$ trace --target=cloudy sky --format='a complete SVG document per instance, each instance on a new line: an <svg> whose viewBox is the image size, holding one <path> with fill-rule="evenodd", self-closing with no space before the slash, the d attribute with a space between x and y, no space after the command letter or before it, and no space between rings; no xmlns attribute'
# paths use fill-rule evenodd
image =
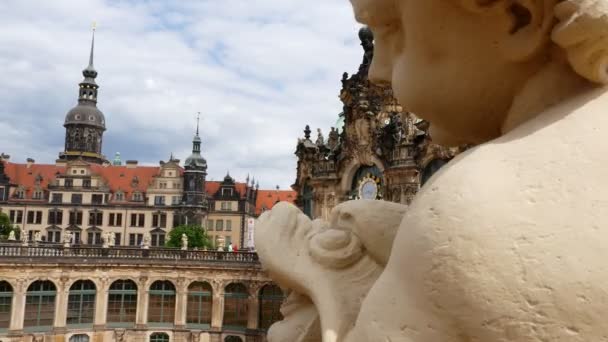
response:
<svg viewBox="0 0 608 342"><path fill-rule="evenodd" d="M123 160L134 159L143 164L156 165L173 153L183 161L189 154L196 121L196 112L202 112L201 131L204 153L209 165L209 179L221 179L228 171L240 181L252 173L265 189L278 185L284 190L295 181L295 144L306 124L328 131L335 123L342 106L338 98L342 72L356 72L362 55L357 36L359 25L354 21L348 0L182 0L178 1L58 0L1 0L0 5L0 151L11 155L12 161L23 162L30 156L38 163L52 163L63 149L65 113L76 104L78 83L82 80L81 71L88 62L91 22L97 21L95 61L100 89L98 106L105 114L107 123L103 151L110 160L118 150Z"/></svg>

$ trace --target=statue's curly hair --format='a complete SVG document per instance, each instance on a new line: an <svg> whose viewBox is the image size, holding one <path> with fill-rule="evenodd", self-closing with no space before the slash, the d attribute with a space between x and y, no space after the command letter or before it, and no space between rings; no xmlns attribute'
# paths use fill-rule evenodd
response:
<svg viewBox="0 0 608 342"><path fill-rule="evenodd" d="M532 0L534 1L545 2L550 1L554 3L553 12L556 19L550 35L552 42L565 51L569 63L576 73L588 80L595 83L608 84L608 1L604 0ZM517 2L513 0L457 0L463 7L471 11L480 13L496 10L503 10Z"/></svg>

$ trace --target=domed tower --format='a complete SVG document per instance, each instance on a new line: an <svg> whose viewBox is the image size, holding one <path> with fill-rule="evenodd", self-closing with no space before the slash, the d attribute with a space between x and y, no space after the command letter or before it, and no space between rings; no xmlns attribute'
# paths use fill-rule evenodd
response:
<svg viewBox="0 0 608 342"><path fill-rule="evenodd" d="M93 29L91 46L89 64L83 71L84 80L79 85L79 91L78 104L67 113L64 124L66 131L64 152L60 153L59 158L65 160L72 160L81 158L87 161L100 164L106 161L105 157L102 154L102 143L103 133L106 129L105 124L105 118L102 112L97 108L98 86L95 81L98 74L93 65L94 53L94 37L95 29Z"/></svg>
<svg viewBox="0 0 608 342"><path fill-rule="evenodd" d="M205 189L205 185L207 172L207 163L201 154L201 139L199 135L199 120L197 117L197 124L196 133L193 142L192 154L186 159L184 164L183 185L183 192L182 207L178 215L180 224L195 224L202 225L206 216L207 205L207 201Z"/></svg>

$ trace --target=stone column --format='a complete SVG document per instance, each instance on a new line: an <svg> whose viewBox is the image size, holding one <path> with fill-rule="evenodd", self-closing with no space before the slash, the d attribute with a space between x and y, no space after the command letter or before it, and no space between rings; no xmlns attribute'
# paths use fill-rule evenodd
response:
<svg viewBox="0 0 608 342"><path fill-rule="evenodd" d="M96 296L95 310L94 325L94 330L104 330L106 326L107 320L107 308L109 296L109 279L105 278L97 283Z"/></svg>
<svg viewBox="0 0 608 342"><path fill-rule="evenodd" d="M55 317L53 331L59 333L67 331L66 325L67 317L67 312L69 291L70 287L69 283L69 277L63 275L58 282L59 286L57 290L57 295L55 303Z"/></svg>
<svg viewBox="0 0 608 342"><path fill-rule="evenodd" d="M13 296L11 306L12 311L11 314L11 319L9 329L9 335L19 335L23 333L24 314L26 301L27 281L25 280L19 280L17 284L14 288Z"/></svg>
<svg viewBox="0 0 608 342"><path fill-rule="evenodd" d="M136 328L141 329L146 329L147 325L148 305L149 299L149 295L148 278L143 276L139 278L138 285L138 303L136 317Z"/></svg>
<svg viewBox="0 0 608 342"><path fill-rule="evenodd" d="M185 278L180 278L177 280L176 295L175 322L175 329L185 329L186 324L187 306L187 288L188 284Z"/></svg>

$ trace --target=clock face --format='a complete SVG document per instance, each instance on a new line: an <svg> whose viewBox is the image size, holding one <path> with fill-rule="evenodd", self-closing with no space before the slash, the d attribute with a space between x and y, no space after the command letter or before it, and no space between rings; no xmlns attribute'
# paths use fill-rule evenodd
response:
<svg viewBox="0 0 608 342"><path fill-rule="evenodd" d="M375 200L377 196L378 192L378 188L376 182L372 179L367 179L362 182L359 189L359 197L362 199Z"/></svg>

